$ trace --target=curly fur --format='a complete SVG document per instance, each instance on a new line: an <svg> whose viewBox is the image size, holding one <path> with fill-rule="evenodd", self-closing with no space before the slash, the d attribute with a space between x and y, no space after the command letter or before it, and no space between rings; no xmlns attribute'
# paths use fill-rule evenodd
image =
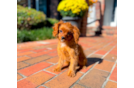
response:
<svg viewBox="0 0 134 88"><path fill-rule="evenodd" d="M81 67L85 67L87 63L87 61L86 56L85 56L82 48L78 43L80 33L78 28L76 26L70 25L72 24L68 22L64 23L63 21L59 21L61 22L56 23L53 28L54 29L53 32L53 36L57 36L58 40L59 40L57 49L59 57L59 59L58 66L53 70L56 72L61 71L62 68L64 63L65 63L69 64L70 63L69 69L68 74L68 76L73 77L75 76L75 73L77 69L78 64ZM61 38L64 37L64 39Z"/></svg>

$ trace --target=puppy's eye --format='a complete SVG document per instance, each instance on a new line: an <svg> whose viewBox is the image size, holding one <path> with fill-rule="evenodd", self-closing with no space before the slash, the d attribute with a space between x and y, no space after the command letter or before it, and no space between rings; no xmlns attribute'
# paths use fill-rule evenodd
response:
<svg viewBox="0 0 134 88"><path fill-rule="evenodd" d="M72 33L68 32L67 35L70 35Z"/></svg>
<svg viewBox="0 0 134 88"><path fill-rule="evenodd" d="M60 33L62 33L62 30L59 30Z"/></svg>

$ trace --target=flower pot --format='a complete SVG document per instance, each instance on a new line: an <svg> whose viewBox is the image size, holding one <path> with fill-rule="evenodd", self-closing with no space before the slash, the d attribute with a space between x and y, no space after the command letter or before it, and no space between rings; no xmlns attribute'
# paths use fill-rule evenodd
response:
<svg viewBox="0 0 134 88"><path fill-rule="evenodd" d="M69 22L73 25L76 25L79 29L80 31L81 27L81 23L82 19L78 17L64 17L61 19L65 22Z"/></svg>

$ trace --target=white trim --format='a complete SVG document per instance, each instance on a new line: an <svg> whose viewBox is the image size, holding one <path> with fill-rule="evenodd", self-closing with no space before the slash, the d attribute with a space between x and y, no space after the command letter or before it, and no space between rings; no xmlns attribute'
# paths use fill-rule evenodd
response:
<svg viewBox="0 0 134 88"><path fill-rule="evenodd" d="M115 8L114 21L110 23L110 26L115 27L117 26L117 7Z"/></svg>

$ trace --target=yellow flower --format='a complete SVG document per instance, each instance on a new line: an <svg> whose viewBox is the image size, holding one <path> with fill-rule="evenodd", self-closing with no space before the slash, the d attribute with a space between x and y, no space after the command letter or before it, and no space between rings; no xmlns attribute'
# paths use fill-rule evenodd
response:
<svg viewBox="0 0 134 88"><path fill-rule="evenodd" d="M71 10L73 14L74 13L79 14L81 10L82 11L86 11L88 8L88 4L84 1L86 0L62 0L59 4L57 8L57 11L61 11L62 10L67 11Z"/></svg>

